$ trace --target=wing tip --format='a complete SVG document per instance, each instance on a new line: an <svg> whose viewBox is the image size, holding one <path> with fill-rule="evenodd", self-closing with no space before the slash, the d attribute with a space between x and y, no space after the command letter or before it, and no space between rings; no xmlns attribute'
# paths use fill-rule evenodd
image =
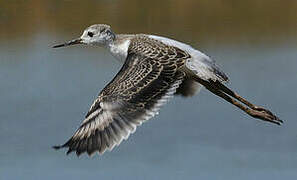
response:
<svg viewBox="0 0 297 180"><path fill-rule="evenodd" d="M62 146L64 145L56 145L51 147L54 148L52 149L58 150L65 147Z"/></svg>
<svg viewBox="0 0 297 180"><path fill-rule="evenodd" d="M74 150L70 148L67 144L66 142L65 144L61 145L55 145L51 147L55 150L60 150L61 149L69 147L68 148L68 152L67 150L66 155L70 154L73 150L74 152Z"/></svg>
<svg viewBox="0 0 297 180"><path fill-rule="evenodd" d="M59 150L65 148L67 148L68 147L68 149L66 153L66 155L68 155L74 151L74 149L71 149L71 148L66 145L65 144L63 145L56 145L51 147L55 150ZM82 153L76 152L77 156L79 157L81 154Z"/></svg>

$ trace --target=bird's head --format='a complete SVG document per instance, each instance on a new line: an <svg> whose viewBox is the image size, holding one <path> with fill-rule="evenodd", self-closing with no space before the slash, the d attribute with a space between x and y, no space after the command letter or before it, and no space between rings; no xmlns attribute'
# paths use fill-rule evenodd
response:
<svg viewBox="0 0 297 180"><path fill-rule="evenodd" d="M109 25L101 24L94 24L96 25L92 25L85 29L80 38L75 39L62 44L56 45L52 47L55 48L61 47L78 44L96 45L99 46L105 46L112 42L115 38L115 34L112 31L110 26Z"/></svg>

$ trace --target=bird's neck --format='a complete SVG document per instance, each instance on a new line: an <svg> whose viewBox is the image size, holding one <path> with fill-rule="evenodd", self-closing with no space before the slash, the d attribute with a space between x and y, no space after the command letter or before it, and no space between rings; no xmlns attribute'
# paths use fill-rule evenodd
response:
<svg viewBox="0 0 297 180"><path fill-rule="evenodd" d="M128 54L128 49L130 44L131 38L133 38L134 35L128 35L118 34L120 35L116 35L115 39L111 42L108 45L107 43L107 48L114 57L120 61L123 62L125 61Z"/></svg>

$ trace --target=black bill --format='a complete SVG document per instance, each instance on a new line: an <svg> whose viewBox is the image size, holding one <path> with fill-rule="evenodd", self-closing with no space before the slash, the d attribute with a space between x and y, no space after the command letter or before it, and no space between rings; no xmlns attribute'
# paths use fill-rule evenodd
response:
<svg viewBox="0 0 297 180"><path fill-rule="evenodd" d="M82 44L82 40L79 38L77 39L75 39L62 44L56 45L52 47L55 48L56 48L68 46L78 44Z"/></svg>

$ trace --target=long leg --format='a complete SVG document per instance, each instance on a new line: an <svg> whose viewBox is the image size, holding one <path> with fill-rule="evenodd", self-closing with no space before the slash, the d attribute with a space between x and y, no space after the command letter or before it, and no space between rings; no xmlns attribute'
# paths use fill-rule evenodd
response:
<svg viewBox="0 0 297 180"><path fill-rule="evenodd" d="M204 86L210 91L220 97L221 97L230 103L236 106L251 116L255 118L257 118L266 121L280 125L283 121L281 120L268 110L265 109L261 107L259 107L251 103L231 90L219 82L210 81L206 81L199 78L195 78L195 80ZM244 104L248 106L248 107L245 106L240 103L241 102ZM240 102L237 101L235 99L239 100Z"/></svg>
<svg viewBox="0 0 297 180"><path fill-rule="evenodd" d="M212 81L212 83L214 83L216 87L217 87L224 92L229 95L235 98L249 107L255 110L260 111L264 111L269 114L273 116L274 116L272 112L260 106L257 106L251 103L247 100L236 93L224 85L220 82L217 81L215 82Z"/></svg>
<svg viewBox="0 0 297 180"><path fill-rule="evenodd" d="M235 98L249 107L255 110L262 111L266 111L268 113L273 114L270 111L262 107L258 106L255 105L249 102L249 101L242 97L238 94L233 91L220 82L216 81L217 82L211 82L214 83L216 87L217 87L224 92L229 95Z"/></svg>

